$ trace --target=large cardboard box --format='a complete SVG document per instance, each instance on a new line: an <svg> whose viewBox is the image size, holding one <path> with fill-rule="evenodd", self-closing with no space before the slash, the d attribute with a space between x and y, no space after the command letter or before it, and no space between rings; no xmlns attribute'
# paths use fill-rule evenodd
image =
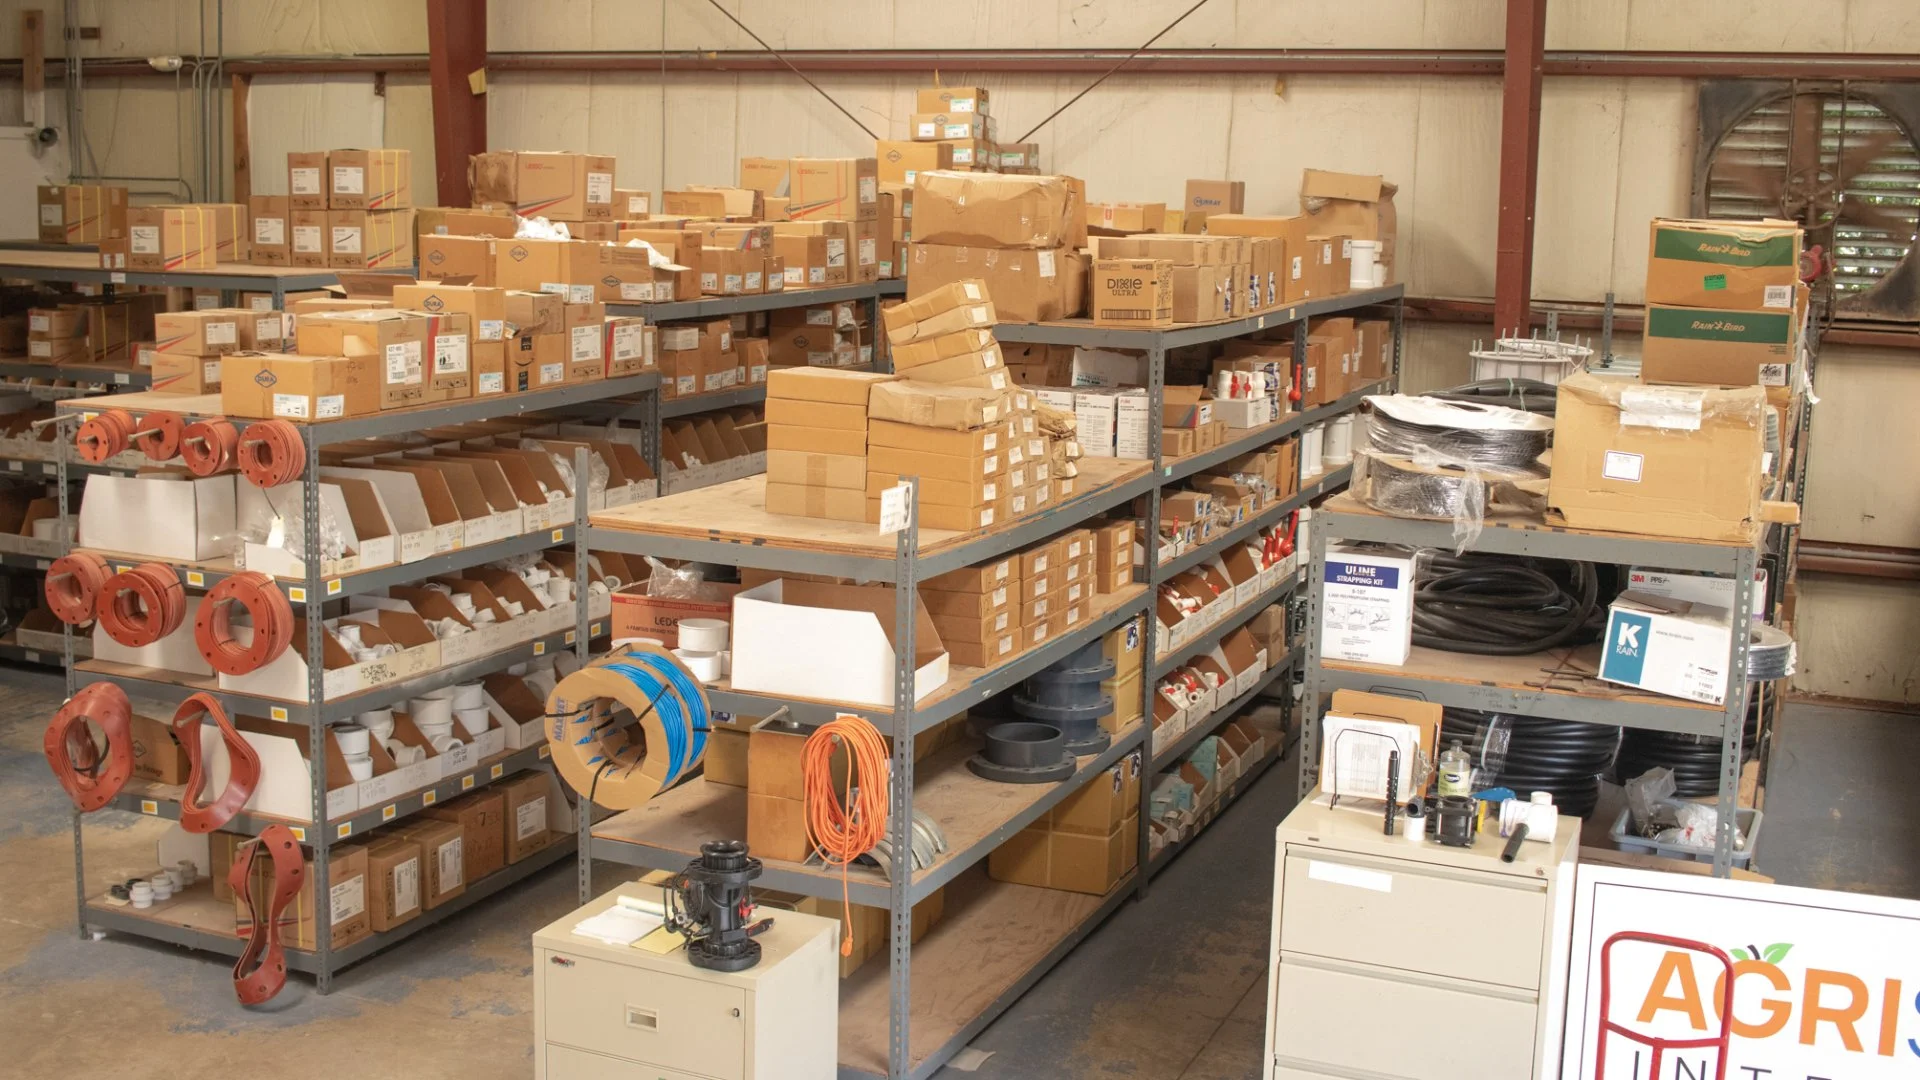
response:
<svg viewBox="0 0 1920 1080"><path fill-rule="evenodd" d="M437 389L428 375L436 344L436 318L390 309L302 316L296 328L298 351L304 355L359 357L372 357L378 365L382 409L402 408L446 398L445 389Z"/></svg>
<svg viewBox="0 0 1920 1080"><path fill-rule="evenodd" d="M460 280L475 286L491 286L495 284L496 240L487 237L444 235L421 235L419 239L419 272L422 280Z"/></svg>
<svg viewBox="0 0 1920 1080"><path fill-rule="evenodd" d="M763 196L786 197L790 194L790 162L784 158L761 158L750 157L741 159L739 174L739 186L760 191Z"/></svg>
<svg viewBox="0 0 1920 1080"><path fill-rule="evenodd" d="M533 292L554 292L572 302L590 301L598 294L594 284L598 277L600 244L584 241L517 238L492 242L495 256L492 285L506 289Z"/></svg>
<svg viewBox="0 0 1920 1080"><path fill-rule="evenodd" d="M1285 304L1316 298L1319 294L1314 291L1318 277L1309 254L1308 236L1323 227L1317 220L1306 215L1290 217L1236 214L1213 214L1208 217L1206 227L1209 235L1278 239L1283 244L1279 255L1278 281L1279 303Z"/></svg>
<svg viewBox="0 0 1920 1080"><path fill-rule="evenodd" d="M953 149L950 143L913 141L881 140L877 143L877 178L882 183L898 183L912 185L920 173L938 170L950 170L953 166Z"/></svg>
<svg viewBox="0 0 1920 1080"><path fill-rule="evenodd" d="M464 893L466 885L463 827L456 821L445 821L423 816L392 828L393 835L411 840L419 845L422 857L421 874L421 904L423 909L430 910Z"/></svg>
<svg viewBox="0 0 1920 1080"><path fill-rule="evenodd" d="M1790 312L1794 309L1803 233L1798 223L1776 220L1703 220L1655 218L1651 223L1645 299L1649 305Z"/></svg>
<svg viewBox="0 0 1920 1080"><path fill-rule="evenodd" d="M333 848L329 863L329 914L332 948L342 948L368 937L372 931L369 903L368 860L366 848L355 844ZM317 949L317 914L312 854L303 849L302 856L307 872L298 892L286 908L278 929L279 942L285 947L308 950ZM273 876L271 860L255 859L251 887L256 895L270 895ZM236 934L250 936L253 928L246 899L235 894Z"/></svg>
<svg viewBox="0 0 1920 1080"><path fill-rule="evenodd" d="M217 239L214 215L203 206L154 206L126 210L127 232L127 268L132 270L159 271L210 269L216 265Z"/></svg>
<svg viewBox="0 0 1920 1080"><path fill-rule="evenodd" d="M1204 229L1206 220L1211 214L1226 213L1244 213L1245 187L1244 181L1222 180L1200 180L1188 179L1185 184L1184 219L1183 226L1186 230L1196 232Z"/></svg>
<svg viewBox="0 0 1920 1080"><path fill-rule="evenodd" d="M1731 613L1728 608L1628 591L1612 602L1603 643L1599 676L1601 680L1715 705L1723 704L1728 685Z"/></svg>
<svg viewBox="0 0 1920 1080"><path fill-rule="evenodd" d="M471 156L468 176L475 203L507 203L522 217L543 217L568 221L613 220L614 159L608 156L545 152L495 151Z"/></svg>
<svg viewBox="0 0 1920 1080"><path fill-rule="evenodd" d="M90 244L127 236L127 188L92 185L43 185L38 187L38 235L41 242L60 244Z"/></svg>
<svg viewBox="0 0 1920 1080"><path fill-rule="evenodd" d="M414 230L411 210L376 211L353 209L330 209L327 213L327 265L339 269L381 269L411 266L414 261Z"/></svg>
<svg viewBox="0 0 1920 1080"><path fill-rule="evenodd" d="M222 410L228 415L247 418L330 419L371 414L380 411L382 390L379 362L372 354L352 357L296 355L274 352L242 352L221 359L220 389Z"/></svg>
<svg viewBox="0 0 1920 1080"><path fill-rule="evenodd" d="M1713 385L1756 385L1787 388L1797 355L1804 302L1782 310L1726 310L1648 304L1642 346L1641 376L1649 382ZM1798 285L1790 287L1790 294L1804 299L1806 288Z"/></svg>
<svg viewBox="0 0 1920 1080"><path fill-rule="evenodd" d="M964 247L1056 249L1069 243L1077 222L1084 226L1085 210L1066 178L1054 176L1011 176L982 173L932 172L921 174L915 182L913 231L916 242Z"/></svg>
<svg viewBox="0 0 1920 1080"><path fill-rule="evenodd" d="M1036 322L1071 318L1081 313L1086 304L1086 267L1083 259L1073 248L1041 249L1011 249L939 245L917 242L908 245L908 296L917 296L959 280L978 279L985 282L1002 321Z"/></svg>
<svg viewBox="0 0 1920 1080"><path fill-rule="evenodd" d="M424 312L432 315L463 313L468 317L474 343L504 341L506 318L506 290L492 287L409 283L394 287L392 302L395 308Z"/></svg>
<svg viewBox="0 0 1920 1080"><path fill-rule="evenodd" d="M1394 284L1397 249L1397 214L1393 200L1398 187L1379 176L1340 173L1306 168L1303 172L1301 191L1302 216L1310 222L1309 232L1325 235L1343 235L1352 239L1377 241L1380 245L1376 260L1387 268L1386 284Z"/></svg>
<svg viewBox="0 0 1920 1080"><path fill-rule="evenodd" d="M1579 373L1559 383L1556 408L1556 434L1547 504L1574 527L1710 540L1746 541L1759 515L1766 391L1757 385L1727 389L1648 385L1639 381Z"/></svg>
<svg viewBox="0 0 1920 1080"><path fill-rule="evenodd" d="M256 265L290 265L291 243L288 197L284 196L257 196L251 196L251 259Z"/></svg>
<svg viewBox="0 0 1920 1080"><path fill-rule="evenodd" d="M289 207L295 210L324 210L328 208L327 151L294 151L287 154Z"/></svg>
<svg viewBox="0 0 1920 1080"><path fill-rule="evenodd" d="M324 209L292 208L288 211L289 233L289 266L315 268L327 266L328 253L328 211Z"/></svg>
<svg viewBox="0 0 1920 1080"><path fill-rule="evenodd" d="M517 863L548 847L557 836L549 828L549 800L553 797L551 776L544 771L536 770L503 783L498 787L503 800L503 828L506 863Z"/></svg>
<svg viewBox="0 0 1920 1080"><path fill-rule="evenodd" d="M877 165L874 158L795 158L790 161L788 218L795 221L818 220L865 221L874 219L878 212L878 190Z"/></svg>
<svg viewBox="0 0 1920 1080"><path fill-rule="evenodd" d="M423 862L421 842L404 835L383 831L365 844L371 929L376 932L389 930L419 915L422 910Z"/></svg>
<svg viewBox="0 0 1920 1080"><path fill-rule="evenodd" d="M1093 320L1096 325L1143 328L1171 326L1173 322L1173 264L1161 259L1103 259L1094 262L1089 301Z"/></svg>
<svg viewBox="0 0 1920 1080"><path fill-rule="evenodd" d="M463 880L470 885L505 866L504 798L498 790L471 793L449 802L422 809L422 816L456 824L462 829Z"/></svg>
<svg viewBox="0 0 1920 1080"><path fill-rule="evenodd" d="M411 158L409 149L337 149L328 152L328 208L340 210L397 210L412 208Z"/></svg>

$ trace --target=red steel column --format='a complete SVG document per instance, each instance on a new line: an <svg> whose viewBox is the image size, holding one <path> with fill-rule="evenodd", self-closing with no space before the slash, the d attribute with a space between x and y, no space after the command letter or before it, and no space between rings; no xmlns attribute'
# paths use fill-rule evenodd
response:
<svg viewBox="0 0 1920 1080"><path fill-rule="evenodd" d="M474 93L469 76L486 68L487 0L426 0L430 55L429 64L435 137L437 196L441 206L466 206L470 204L467 170L469 156L487 148L486 96Z"/></svg>
<svg viewBox="0 0 1920 1080"><path fill-rule="evenodd" d="M1495 332L1526 331L1529 322L1535 212L1537 196L1540 109L1547 0L1507 0L1505 55L1503 75L1501 142L1495 295Z"/></svg>

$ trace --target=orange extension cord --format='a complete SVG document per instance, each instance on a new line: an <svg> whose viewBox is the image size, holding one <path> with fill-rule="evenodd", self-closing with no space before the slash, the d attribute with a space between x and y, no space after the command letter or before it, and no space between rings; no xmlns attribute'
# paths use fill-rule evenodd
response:
<svg viewBox="0 0 1920 1080"><path fill-rule="evenodd" d="M850 864L886 837L890 795L889 753L883 737L871 723L859 716L841 715L817 728L805 741L802 763L806 816L811 843L828 865L841 867L843 883L843 915L847 924L840 951L843 957L851 956L853 948L848 876ZM833 787L832 764L835 753L844 747L849 759L845 791L836 793Z"/></svg>

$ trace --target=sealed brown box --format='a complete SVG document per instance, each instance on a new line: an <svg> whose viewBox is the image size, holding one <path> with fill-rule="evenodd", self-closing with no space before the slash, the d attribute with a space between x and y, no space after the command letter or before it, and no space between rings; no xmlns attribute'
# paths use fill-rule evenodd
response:
<svg viewBox="0 0 1920 1080"><path fill-rule="evenodd" d="M1085 211L1065 178L1049 176L1010 176L994 174L941 172L921 175L915 183L913 229L915 242L965 247L1056 249L1068 244L1077 224L1084 229Z"/></svg>
<svg viewBox="0 0 1920 1080"><path fill-rule="evenodd" d="M410 151L402 149L336 149L328 152L328 208L335 209L394 210L412 208L412 196Z"/></svg>
<svg viewBox="0 0 1920 1080"><path fill-rule="evenodd" d="M1244 181L1188 179L1185 185L1185 200L1183 206L1185 217L1183 227L1191 232L1204 230L1207 218L1213 214L1226 213L1238 214L1244 212L1245 186Z"/></svg>
<svg viewBox="0 0 1920 1080"><path fill-rule="evenodd" d="M1021 630L1013 629L1006 633L994 636L985 642L945 641L951 663L967 667L980 668L995 668L1023 650Z"/></svg>
<svg viewBox="0 0 1920 1080"><path fill-rule="evenodd" d="M239 347L238 326L240 313L228 308L200 311L164 312L155 315L156 355L215 356L234 351Z"/></svg>
<svg viewBox="0 0 1920 1080"><path fill-rule="evenodd" d="M759 294L765 292L765 257L756 250L708 247L702 250L701 267L701 286L703 294L727 296Z"/></svg>
<svg viewBox="0 0 1920 1080"><path fill-rule="evenodd" d="M767 429L767 443L769 450L786 450L852 456L866 455L868 434L865 430L850 430L841 428L804 427L790 424L770 425Z"/></svg>
<svg viewBox="0 0 1920 1080"><path fill-rule="evenodd" d="M788 158L741 158L739 173L739 187L755 189L766 196L786 197L789 193L790 169Z"/></svg>
<svg viewBox="0 0 1920 1080"><path fill-rule="evenodd" d="M767 397L855 405L864 410L867 406L871 389L874 385L891 381L899 377L889 373L843 371L829 369L795 368L769 372L767 380Z"/></svg>
<svg viewBox="0 0 1920 1080"><path fill-rule="evenodd" d="M469 885L505 867L504 799L498 790L472 793L449 802L422 809L422 816L458 824L462 831L463 876Z"/></svg>
<svg viewBox="0 0 1920 1080"><path fill-rule="evenodd" d="M977 279L985 282L1000 320L1012 322L1035 322L1070 318L1082 312L1086 297L1086 269L1084 260L1071 248L1031 250L951 246L916 242L908 246L907 272L909 295L914 296L963 279Z"/></svg>
<svg viewBox="0 0 1920 1080"><path fill-rule="evenodd" d="M503 288L533 292L554 292L571 301L591 300L598 294L594 284L598 277L600 245L584 241L517 238L492 242L495 255L493 284Z"/></svg>
<svg viewBox="0 0 1920 1080"><path fill-rule="evenodd" d="M308 152L291 152L287 155L289 208L297 210L324 210L328 208L327 152L323 151Z"/></svg>
<svg viewBox="0 0 1920 1080"><path fill-rule="evenodd" d="M420 237L419 263L421 278L425 280L459 279L476 286L490 286L494 284L495 240L484 237L426 235Z"/></svg>
<svg viewBox="0 0 1920 1080"><path fill-rule="evenodd" d="M613 219L614 158L606 156L543 152L495 151L471 156L469 166L469 183L476 203L494 202L510 205L523 217L545 216L551 219L589 221Z"/></svg>
<svg viewBox="0 0 1920 1080"><path fill-rule="evenodd" d="M332 947L342 948L368 937L372 931L369 903L368 861L366 848L357 844L333 848L329 861L329 915ZM316 876L311 852L302 850L302 858L307 870L298 892L284 910L278 932L279 943L288 948L312 950L317 948ZM256 895L267 895L272 888L273 872L270 859L254 860L252 888ZM235 895L236 933L243 937L252 935L252 924L246 899Z"/></svg>
<svg viewBox="0 0 1920 1080"><path fill-rule="evenodd" d="M288 197L284 196L253 196L250 201L251 223L251 259L256 265L290 266L291 245Z"/></svg>
<svg viewBox="0 0 1920 1080"><path fill-rule="evenodd" d="M1728 310L1793 310L1803 234L1796 222L1774 220L1703 220L1656 218L1651 222L1646 297L1648 304Z"/></svg>
<svg viewBox="0 0 1920 1080"><path fill-rule="evenodd" d="M911 113L909 120L909 129L914 139L920 141L951 140L967 140L982 141L991 140L996 131L991 117L983 113L971 112L950 112L943 109ZM978 161L973 163L984 165L989 162Z"/></svg>
<svg viewBox="0 0 1920 1080"><path fill-rule="evenodd" d="M998 559L948 572L920 583L921 589L947 592L982 593L1004 586L1016 577L1020 570L1016 557L1003 557Z"/></svg>
<svg viewBox="0 0 1920 1080"><path fill-rule="evenodd" d="M1004 474L1008 468L1005 455L998 452L974 455L955 455L875 445L868 450L869 471L938 479L969 480L981 476L994 476Z"/></svg>
<svg viewBox="0 0 1920 1080"><path fill-rule="evenodd" d="M640 317L610 316L605 318L603 350L606 358L606 377L610 379L622 378L654 369L657 365L657 328Z"/></svg>
<svg viewBox="0 0 1920 1080"><path fill-rule="evenodd" d="M785 261L788 287L845 284L852 280L854 235L851 222L840 220L796 220L774 224L775 236L774 253ZM818 250L810 243L799 245L788 239L797 236L824 238L824 245ZM804 280L796 281L796 269L804 269ZM817 266L822 271L818 276L814 272Z"/></svg>
<svg viewBox="0 0 1920 1080"><path fill-rule="evenodd" d="M1090 303L1094 324L1107 326L1164 327L1173 324L1173 265L1169 262L1157 259L1101 259L1095 261L1090 289Z"/></svg>
<svg viewBox="0 0 1920 1080"><path fill-rule="evenodd" d="M505 378L507 393L522 393L564 385L566 380L568 339L564 333L531 333L522 331L516 334L507 341Z"/></svg>
<svg viewBox="0 0 1920 1080"><path fill-rule="evenodd" d="M980 87L937 87L923 88L916 92L915 112L984 113L988 111L989 97L987 89Z"/></svg>
<svg viewBox="0 0 1920 1080"><path fill-rule="evenodd" d="M942 642L950 649L956 642L991 643L1020 628L1010 610L1002 609L978 617L933 615L933 620L940 633Z"/></svg>
<svg viewBox="0 0 1920 1080"><path fill-rule="evenodd" d="M791 450L769 449L765 451L767 459L767 480L771 482L800 486L865 490L868 459L863 455L826 454Z"/></svg>
<svg viewBox="0 0 1920 1080"><path fill-rule="evenodd" d="M1315 235L1309 237L1309 245L1319 245L1320 265L1319 269L1321 286L1327 296L1339 295L1350 291L1351 263L1351 238L1346 235Z"/></svg>
<svg viewBox="0 0 1920 1080"><path fill-rule="evenodd" d="M210 269L216 265L217 238L214 217L206 208L194 206L157 206L128 209L127 214L127 268L132 270L159 271Z"/></svg>
<svg viewBox="0 0 1920 1080"><path fill-rule="evenodd" d="M515 235L520 218L509 210L455 207L415 207L416 240L430 236L511 237Z"/></svg>
<svg viewBox="0 0 1920 1080"><path fill-rule="evenodd" d="M445 391L436 389L428 376L429 353L435 351L436 321L430 317L391 309L300 316L296 327L297 347L301 354L324 356L374 356L381 382L381 409L403 408L445 398Z"/></svg>
<svg viewBox="0 0 1920 1080"><path fill-rule="evenodd" d="M1005 484L997 477L976 477L970 480L932 479L922 477L919 482L915 500L922 505L961 508L993 508L1006 493ZM884 491L895 486L907 478L894 473L882 472L868 472L865 492L871 501L879 499Z"/></svg>
<svg viewBox="0 0 1920 1080"><path fill-rule="evenodd" d="M854 489L785 484L768 480L765 486L765 506L769 513L847 521L866 521L866 497L864 489Z"/></svg>
<svg viewBox="0 0 1920 1080"><path fill-rule="evenodd" d="M422 885L423 863L421 843L406 836L382 832L365 844L367 866L370 924L374 932L387 931L419 915L422 910Z"/></svg>
<svg viewBox="0 0 1920 1080"><path fill-rule="evenodd" d="M341 269L385 269L411 265L414 260L413 244L414 232L411 210L378 211L333 209L328 211L327 266Z"/></svg>
<svg viewBox="0 0 1920 1080"><path fill-rule="evenodd" d="M833 404L774 397L769 397L766 402L765 417L767 424L776 426L795 425L806 427L835 428L864 432L867 424L867 410L863 406L847 404Z"/></svg>
<svg viewBox="0 0 1920 1080"><path fill-rule="evenodd" d="M952 145L944 142L881 140L877 144L877 176L880 182L914 184L918 174L938 170L950 170L953 165Z"/></svg>
<svg viewBox="0 0 1920 1080"><path fill-rule="evenodd" d="M870 397L867 411L875 420L886 420L919 426L963 430L994 424L1007 419L1011 405L1004 391L906 381L894 381L876 384Z"/></svg>
<svg viewBox="0 0 1920 1080"><path fill-rule="evenodd" d="M916 502L915 507L920 527L961 532L990 528L1006 519L998 503L987 506L957 506ZM880 519L882 501L878 496L867 497L864 520L876 524Z"/></svg>
<svg viewBox="0 0 1920 1080"><path fill-rule="evenodd" d="M375 414L380 410L381 384L377 361L371 354L354 357L294 355L274 352L241 352L222 358L220 379L221 407L226 415L249 418L326 419Z"/></svg>
<svg viewBox="0 0 1920 1080"><path fill-rule="evenodd" d="M941 143L949 148L953 162L952 170L956 172L975 173L990 171L996 155L995 145L986 139L971 140L946 140Z"/></svg>
<svg viewBox="0 0 1920 1080"><path fill-rule="evenodd" d="M1215 214L1208 217L1206 225L1209 235L1276 238L1282 243L1278 276L1279 303L1292 303L1321 295L1312 290L1319 280L1308 252L1308 234L1317 228L1315 219L1303 215L1291 217L1233 214Z"/></svg>
<svg viewBox="0 0 1920 1080"><path fill-rule="evenodd" d="M1547 505L1574 527L1718 541L1747 541L1759 517L1766 390L1755 385L1727 389L1647 385L1635 380L1578 373L1558 385L1555 440ZM1672 416L1688 416L1697 427L1654 422Z"/></svg>
<svg viewBox="0 0 1920 1080"><path fill-rule="evenodd" d="M469 317L473 343L505 340L506 290L479 286L448 285L437 283L417 284L411 283L396 286L392 296L393 306L400 309L419 311L435 315L460 313Z"/></svg>
<svg viewBox="0 0 1920 1080"><path fill-rule="evenodd" d="M1091 205L1088 210L1089 223L1107 229L1125 232L1160 232L1165 230L1166 220L1166 207L1164 203L1102 203Z"/></svg>
<svg viewBox="0 0 1920 1080"><path fill-rule="evenodd" d="M156 353L151 366L154 391L160 393L187 394L219 393L221 357Z"/></svg>
<svg viewBox="0 0 1920 1080"><path fill-rule="evenodd" d="M86 244L125 237L127 228L127 188L91 185L43 185L38 187L39 240L44 243L69 244Z"/></svg>
<svg viewBox="0 0 1920 1080"><path fill-rule="evenodd" d="M794 221L817 220L837 220L848 221L871 220L878 214L877 162L872 158L795 158L790 160L788 217Z"/></svg>
<svg viewBox="0 0 1920 1080"><path fill-rule="evenodd" d="M1397 216L1393 200L1398 188L1381 177L1308 169L1303 171L1301 202L1305 217L1314 223L1312 232L1344 235L1356 240L1372 240L1380 244L1375 261L1387 269L1386 284L1395 283Z"/></svg>
<svg viewBox="0 0 1920 1080"><path fill-rule="evenodd" d="M132 744L133 776L168 784L181 784L187 780L190 766L186 753L172 733L170 724L137 714L131 715L129 729Z"/></svg>
<svg viewBox="0 0 1920 1080"><path fill-rule="evenodd" d="M1785 310L1728 310L1648 304L1642 344L1641 376L1650 382L1707 385L1758 385L1786 388L1796 362L1807 289L1797 284L1792 287L1793 306Z"/></svg>
<svg viewBox="0 0 1920 1080"><path fill-rule="evenodd" d="M503 800L503 814L506 863L513 864L547 848L557 836L548 829L548 801L552 780L546 772L536 770L500 784L498 788Z"/></svg>
<svg viewBox="0 0 1920 1080"><path fill-rule="evenodd" d="M289 232L289 266L318 269L327 265L328 251L327 244L329 224L327 210L294 208L288 212Z"/></svg>
<svg viewBox="0 0 1920 1080"><path fill-rule="evenodd" d="M434 820L429 816L407 822L391 830L394 835L417 843L421 851L421 904L423 909L430 910L463 894L468 880L465 873L464 830L458 821Z"/></svg>

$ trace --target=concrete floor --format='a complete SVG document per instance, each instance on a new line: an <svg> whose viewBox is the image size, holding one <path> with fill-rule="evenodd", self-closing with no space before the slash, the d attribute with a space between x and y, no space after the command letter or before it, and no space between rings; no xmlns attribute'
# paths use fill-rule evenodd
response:
<svg viewBox="0 0 1920 1080"><path fill-rule="evenodd" d="M82 942L76 933L67 802L46 771L39 740L61 686L53 676L6 668L0 675L0 872L0 1042L9 1078L192 1080L267 1063L285 1080L405 1077L522 1078L532 1075L528 936L574 904L572 864L560 866L341 975L325 998L298 975L266 1012L237 1007L223 961L127 937ZM1276 767L1160 877L1145 902L1127 904L973 1044L993 1055L973 1073L944 1069L940 1080L1126 1076L1147 1080L1219 1080L1257 1076L1263 1028L1272 828L1290 804L1288 772ZM1761 857L1765 870L1790 883L1920 895L1912 858L1920 786L1900 782L1913 717L1798 707L1783 722ZM158 823L112 813L87 826L89 882L125 878L150 868Z"/></svg>

